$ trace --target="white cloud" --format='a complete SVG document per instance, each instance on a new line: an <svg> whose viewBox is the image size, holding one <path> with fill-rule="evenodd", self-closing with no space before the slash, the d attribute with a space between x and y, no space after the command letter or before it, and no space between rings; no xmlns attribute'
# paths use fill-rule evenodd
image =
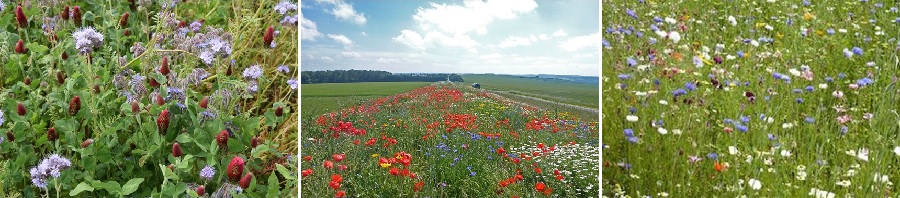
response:
<svg viewBox="0 0 900 198"><path fill-rule="evenodd" d="M378 63L394 63L399 62L399 60L395 58L379 58L375 61Z"/></svg>
<svg viewBox="0 0 900 198"><path fill-rule="evenodd" d="M560 42L559 47L567 51L576 51L587 48L599 48L600 44L601 37L599 32L589 35L579 36L571 38L565 41Z"/></svg>
<svg viewBox="0 0 900 198"><path fill-rule="evenodd" d="M551 34L555 37L563 37L568 35L568 33L561 29L560 29L555 32Z"/></svg>
<svg viewBox="0 0 900 198"><path fill-rule="evenodd" d="M550 38L547 34L540 34L538 38L542 40L546 40Z"/></svg>
<svg viewBox="0 0 900 198"><path fill-rule="evenodd" d="M341 56L348 57L353 57L358 58L362 57L359 53L351 51L347 51L349 52L341 52Z"/></svg>
<svg viewBox="0 0 900 198"><path fill-rule="evenodd" d="M319 58L322 60L327 61L331 62L329 61L334 61L333 59L327 56L323 56Z"/></svg>
<svg viewBox="0 0 900 198"><path fill-rule="evenodd" d="M484 60L493 59L498 59L504 57L501 54L497 53L492 53L490 54L479 56L480 59L486 59Z"/></svg>
<svg viewBox="0 0 900 198"><path fill-rule="evenodd" d="M353 45L353 41L346 37L347 36L342 35L328 34L327 36L330 38L343 45L347 48L351 47Z"/></svg>
<svg viewBox="0 0 900 198"><path fill-rule="evenodd" d="M365 37L367 36L367 33L365 32L361 32L361 35Z"/></svg>
<svg viewBox="0 0 900 198"><path fill-rule="evenodd" d="M358 13L353 7L353 6L347 3L342 0L318 0L316 2L329 4L335 6L329 12L339 19L355 23L361 25L366 23L367 19L363 13Z"/></svg>
<svg viewBox="0 0 900 198"><path fill-rule="evenodd" d="M535 39L524 38L524 37L511 36L509 37L508 37L504 40L500 42L499 47L503 48L519 46L528 46L532 44L532 43Z"/></svg>
<svg viewBox="0 0 900 198"><path fill-rule="evenodd" d="M302 40L315 40L317 36L318 37L321 36L321 33L317 31L317 28L316 23L306 18L301 15L301 30Z"/></svg>
<svg viewBox="0 0 900 198"><path fill-rule="evenodd" d="M538 6L534 0L500 0L487 2L479 1L466 1L463 6L431 3L431 8L418 8L416 14L412 17L424 30L438 29L451 34L462 34L474 31L478 34L485 34L487 31L487 24L491 23L494 19L512 19L517 17L521 13L525 13L533 11Z"/></svg>
<svg viewBox="0 0 900 198"><path fill-rule="evenodd" d="M391 39L394 41L408 46L414 49L424 50L430 47L458 47L466 49L472 52L478 52L474 47L479 45L479 43L468 36L463 34L458 34L451 36L446 35L440 32L432 31L423 36L416 32L411 30L402 30L400 35Z"/></svg>

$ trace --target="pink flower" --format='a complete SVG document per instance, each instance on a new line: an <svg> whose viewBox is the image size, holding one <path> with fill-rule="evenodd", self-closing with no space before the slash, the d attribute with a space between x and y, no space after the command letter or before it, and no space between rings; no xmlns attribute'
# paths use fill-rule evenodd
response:
<svg viewBox="0 0 900 198"><path fill-rule="evenodd" d="M838 122L841 124L843 124L849 121L851 121L851 119L850 115L843 115L838 117L837 118Z"/></svg>

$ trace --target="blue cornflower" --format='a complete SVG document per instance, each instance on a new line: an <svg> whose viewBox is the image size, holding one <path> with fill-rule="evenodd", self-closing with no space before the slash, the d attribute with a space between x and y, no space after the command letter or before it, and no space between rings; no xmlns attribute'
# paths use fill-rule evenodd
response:
<svg viewBox="0 0 900 198"><path fill-rule="evenodd" d="M863 50L861 48L857 47L853 47L851 51L856 55L861 55L859 56L863 55Z"/></svg>
<svg viewBox="0 0 900 198"><path fill-rule="evenodd" d="M634 137L634 131L631 129L624 129L624 133L626 137Z"/></svg>
<svg viewBox="0 0 900 198"><path fill-rule="evenodd" d="M656 38L650 37L649 36L648 43L651 45L656 44L658 42Z"/></svg>
<svg viewBox="0 0 900 198"><path fill-rule="evenodd" d="M637 38L642 38L643 36L643 32L641 31L637 31L636 30L635 35Z"/></svg>
<svg viewBox="0 0 900 198"><path fill-rule="evenodd" d="M843 53L843 55L847 58L851 58L853 56L853 52L849 50L846 48L844 48Z"/></svg>
<svg viewBox="0 0 900 198"><path fill-rule="evenodd" d="M833 82L834 78L832 77L825 77L825 81L831 83L829 82Z"/></svg>
<svg viewBox="0 0 900 198"><path fill-rule="evenodd" d="M748 123L750 120L751 119L747 116L741 116L741 118L740 116L741 122L746 123Z"/></svg>
<svg viewBox="0 0 900 198"><path fill-rule="evenodd" d="M608 40L603 39L602 42L603 46L606 48L611 48L611 46L610 42L606 41Z"/></svg>
<svg viewBox="0 0 900 198"><path fill-rule="evenodd" d="M741 132L746 132L748 131L748 127L743 125L737 124L735 126L736 130L737 129Z"/></svg>
<svg viewBox="0 0 900 198"><path fill-rule="evenodd" d="M654 32L659 30L659 29L655 24L651 24L650 27L649 27L651 31L655 31Z"/></svg>
<svg viewBox="0 0 900 198"><path fill-rule="evenodd" d="M634 66L638 64L636 60L630 57L629 56L626 60L627 64L630 66Z"/></svg>
<svg viewBox="0 0 900 198"><path fill-rule="evenodd" d="M846 126L841 126L840 131L841 131L841 135L845 135L848 131L848 127Z"/></svg>
<svg viewBox="0 0 900 198"><path fill-rule="evenodd" d="M212 167L208 165L207 165L200 171L199 175L202 179L211 180L214 176L216 172L214 167Z"/></svg>
<svg viewBox="0 0 900 198"><path fill-rule="evenodd" d="M736 53L739 58L744 58L745 54L743 51L739 51Z"/></svg>
<svg viewBox="0 0 900 198"><path fill-rule="evenodd" d="M625 80L631 77L629 74L619 74L618 77L620 80Z"/></svg>
<svg viewBox="0 0 900 198"><path fill-rule="evenodd" d="M768 139L771 140L776 140L776 136L770 133L768 135Z"/></svg>
<svg viewBox="0 0 900 198"><path fill-rule="evenodd" d="M811 86L808 86L804 89L809 92L810 92L814 91L814 87L810 85Z"/></svg>
<svg viewBox="0 0 900 198"><path fill-rule="evenodd" d="M800 93L803 91L800 89L793 89L792 92L795 93Z"/></svg>
<svg viewBox="0 0 900 198"><path fill-rule="evenodd" d="M663 19L657 16L656 15L653 19L654 22L658 23L663 22Z"/></svg>
<svg viewBox="0 0 900 198"><path fill-rule="evenodd" d="M796 98L796 102L798 103L802 103L805 101L801 98Z"/></svg>
<svg viewBox="0 0 900 198"><path fill-rule="evenodd" d="M630 16L635 19L638 19L638 17L634 10L630 9L626 9L626 14Z"/></svg>
<svg viewBox="0 0 900 198"><path fill-rule="evenodd" d="M803 0L802 3L804 6L808 6L812 3L811 2L807 0Z"/></svg>
<svg viewBox="0 0 900 198"><path fill-rule="evenodd" d="M786 21L787 26L788 25L792 25L793 23L793 19L792 18L788 18Z"/></svg>
<svg viewBox="0 0 900 198"><path fill-rule="evenodd" d="M857 84L861 86L864 86L874 84L875 81L873 79L866 77L863 78L858 80L857 79Z"/></svg>
<svg viewBox="0 0 900 198"><path fill-rule="evenodd" d="M846 74L844 73L839 73L838 75L838 79L842 79L846 77Z"/></svg>
<svg viewBox="0 0 900 198"><path fill-rule="evenodd" d="M4 114L2 110L0 110L0 125L1 127L4 121L5 121L4 116Z"/></svg>
<svg viewBox="0 0 900 198"><path fill-rule="evenodd" d="M835 30L831 28L830 28L826 30L827 34L831 35L835 34Z"/></svg>
<svg viewBox="0 0 900 198"><path fill-rule="evenodd" d="M658 86L659 84L660 86L661 81L659 79L655 79L654 78L653 83Z"/></svg>
<svg viewBox="0 0 900 198"><path fill-rule="evenodd" d="M693 91L697 89L697 87L695 83L691 82L688 82L685 84L685 88L691 91Z"/></svg>
<svg viewBox="0 0 900 198"><path fill-rule="evenodd" d="M718 154L714 152L712 152L708 154L707 157L713 160L716 160L718 158Z"/></svg>
<svg viewBox="0 0 900 198"><path fill-rule="evenodd" d="M675 97L686 94L687 93L686 90L682 89L680 89L680 88L672 92Z"/></svg>
<svg viewBox="0 0 900 198"><path fill-rule="evenodd" d="M638 110L634 107L629 107L628 110L631 114L633 114ZM2 123L2 111L0 111L0 123Z"/></svg>
<svg viewBox="0 0 900 198"><path fill-rule="evenodd" d="M470 176L473 177L476 175L476 172L472 171L471 173L470 171Z"/></svg>
<svg viewBox="0 0 900 198"><path fill-rule="evenodd" d="M729 124L733 124L734 122L734 120L729 118L727 118L723 120L724 123Z"/></svg>
<svg viewBox="0 0 900 198"><path fill-rule="evenodd" d="M814 123L815 121L815 119L811 117L807 117L809 116L805 117L805 122L810 123Z"/></svg>

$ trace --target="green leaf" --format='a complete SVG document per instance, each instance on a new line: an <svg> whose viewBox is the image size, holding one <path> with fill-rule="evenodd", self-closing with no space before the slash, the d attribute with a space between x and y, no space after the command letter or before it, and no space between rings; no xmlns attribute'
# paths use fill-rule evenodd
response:
<svg viewBox="0 0 900 198"><path fill-rule="evenodd" d="M269 197L276 197L280 194L279 189L278 180L276 175L274 174L270 174L267 184L268 186L268 192L266 196Z"/></svg>
<svg viewBox="0 0 900 198"><path fill-rule="evenodd" d="M251 151L251 156L255 158L257 158L261 156L261 155L270 150L269 146L264 144L263 145L259 145Z"/></svg>
<svg viewBox="0 0 900 198"><path fill-rule="evenodd" d="M286 168L280 164L276 164L276 168L279 173L283 175L286 179L291 180L296 180L296 175L290 173L290 171Z"/></svg>
<svg viewBox="0 0 900 198"><path fill-rule="evenodd" d="M183 144L186 143L190 142L194 139L190 137L191 136L185 133L182 133L177 136L176 141Z"/></svg>
<svg viewBox="0 0 900 198"><path fill-rule="evenodd" d="M69 118L71 119L59 120L55 121L55 126L57 130L61 133L66 132L73 132L77 130L77 121L74 121L76 120Z"/></svg>
<svg viewBox="0 0 900 198"><path fill-rule="evenodd" d="M46 52L49 48L43 45L38 44L38 43L33 42L31 43L26 44L26 47L33 53L38 54L42 54Z"/></svg>
<svg viewBox="0 0 900 198"><path fill-rule="evenodd" d="M107 191L111 194L113 194L119 192L120 188L121 188L119 183L115 181L99 182L101 181L93 181L92 184L93 187L99 189L103 189Z"/></svg>
<svg viewBox="0 0 900 198"><path fill-rule="evenodd" d="M74 196L77 195L82 192L85 191L93 192L94 188L90 185L84 182L81 182L69 193L70 196Z"/></svg>
<svg viewBox="0 0 900 198"><path fill-rule="evenodd" d="M244 145L239 141L233 138L229 138L227 142L228 146L228 151L231 152L237 153L242 151L244 149Z"/></svg>
<svg viewBox="0 0 900 198"><path fill-rule="evenodd" d="M138 189L139 185L145 180L142 178L135 178L130 180L122 187L121 192L123 192L119 195L124 195L122 196L128 195L134 192Z"/></svg>

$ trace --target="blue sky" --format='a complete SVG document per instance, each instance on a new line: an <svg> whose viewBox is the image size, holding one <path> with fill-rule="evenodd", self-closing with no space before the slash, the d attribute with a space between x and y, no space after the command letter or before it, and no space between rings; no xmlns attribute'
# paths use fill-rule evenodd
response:
<svg viewBox="0 0 900 198"><path fill-rule="evenodd" d="M414 72L443 73L558 74L598 76L600 36L599 31L599 1L583 0L540 1L528 0L409 1L390 0L383 1L306 0L301 0L301 69L305 71L361 69L370 70L381 70L398 73Z"/></svg>

